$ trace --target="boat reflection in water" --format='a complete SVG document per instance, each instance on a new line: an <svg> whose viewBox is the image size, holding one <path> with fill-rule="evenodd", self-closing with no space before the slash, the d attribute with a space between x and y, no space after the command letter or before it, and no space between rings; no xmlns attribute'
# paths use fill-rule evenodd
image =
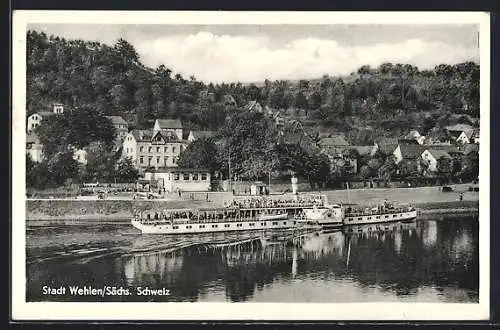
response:
<svg viewBox="0 0 500 330"><path fill-rule="evenodd" d="M294 231L275 233L229 234L221 236L197 236L176 241L156 235L153 246L149 237L138 236L132 250L124 254L83 263L42 261L28 266L28 302L48 299L37 294L37 288L47 282L54 285L101 284L131 287L168 288L171 296L148 296L106 297L108 301L209 301L310 302L356 302L379 301L442 302L478 302L478 231L477 218L454 218L435 220L418 220L406 223L355 225L331 232L321 231L302 233ZM100 302L100 297L85 297ZM64 297L76 301L76 297Z"/></svg>
<svg viewBox="0 0 500 330"><path fill-rule="evenodd" d="M272 295L272 286L292 286L298 280L304 283L319 281L331 281L329 290L347 283L368 295L405 297L410 296L417 297L424 287L432 297L426 300L439 301L449 285L458 285L468 298L460 298L466 301L477 299L477 261L471 253L475 250L471 233L464 230L452 237L439 232L436 221L406 223L357 225L331 232L315 232L297 236L281 237L281 241L260 237L248 240L240 244L222 245L216 247L202 246L191 247L183 250L164 254L143 255L137 254L126 259L125 270L129 285L167 286L174 289L172 300L219 300L246 301L259 294ZM451 272L441 260L451 260L455 273ZM468 259L467 270L460 268L464 258ZM471 273L464 277L466 271Z"/></svg>

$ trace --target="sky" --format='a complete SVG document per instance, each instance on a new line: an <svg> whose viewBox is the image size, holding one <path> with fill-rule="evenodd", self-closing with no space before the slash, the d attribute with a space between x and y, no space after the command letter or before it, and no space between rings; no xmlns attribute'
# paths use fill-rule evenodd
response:
<svg viewBox="0 0 500 330"><path fill-rule="evenodd" d="M65 24L30 24L27 28L70 39L81 39L101 42L111 45L120 37L134 45L144 65L154 68L162 64L187 78L192 75L203 82L261 82L265 79L313 79L328 75L347 75L364 65L375 67L385 62L412 64L421 69L431 69L441 63L452 64L468 61L479 63L478 25L470 24L408 25L353 24L323 25L241 25L169 25Z"/></svg>

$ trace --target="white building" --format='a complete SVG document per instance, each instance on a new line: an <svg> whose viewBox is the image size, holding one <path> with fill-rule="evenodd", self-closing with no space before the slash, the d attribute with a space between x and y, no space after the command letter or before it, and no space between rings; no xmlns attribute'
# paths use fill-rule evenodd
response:
<svg viewBox="0 0 500 330"><path fill-rule="evenodd" d="M31 132L33 130L37 127L41 125L42 119L45 118L55 115L63 114L64 112L64 107L62 104L56 103L54 104L53 105L53 110L52 112L46 111L42 111L34 113L27 118L27 132Z"/></svg>
<svg viewBox="0 0 500 330"><path fill-rule="evenodd" d="M87 164L87 151L83 149L75 149L73 155L73 159L77 161L79 163L85 165Z"/></svg>
<svg viewBox="0 0 500 330"><path fill-rule="evenodd" d="M452 158L447 151L438 149L427 149L423 151L422 156L422 160L424 160L428 165L428 170L433 172L437 172L437 168L438 160L443 157L448 159Z"/></svg>
<svg viewBox="0 0 500 330"><path fill-rule="evenodd" d="M41 162L43 159L43 146L40 141L38 137L34 132L31 132L27 134L26 139L26 153L30 156L33 161L37 162Z"/></svg>
<svg viewBox="0 0 500 330"><path fill-rule="evenodd" d="M152 130L139 130L135 129L128 133L123 142L122 147L122 158L131 158L136 167L140 170L144 170L151 167L157 169L165 167L176 167L179 155L187 147L188 142L179 138L179 134L182 139L182 131L178 134L168 130L150 131Z"/></svg>
<svg viewBox="0 0 500 330"><path fill-rule="evenodd" d="M210 185L211 179L209 171L201 169L200 170L194 169L183 169L175 167L161 168L155 171L146 171L144 175L144 180L156 181L158 189L164 190L167 192L174 192L178 191L187 192L191 192L210 191Z"/></svg>

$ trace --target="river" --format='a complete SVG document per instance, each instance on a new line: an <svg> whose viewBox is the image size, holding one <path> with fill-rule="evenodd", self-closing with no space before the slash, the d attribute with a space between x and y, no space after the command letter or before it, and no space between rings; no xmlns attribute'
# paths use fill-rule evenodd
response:
<svg viewBox="0 0 500 330"><path fill-rule="evenodd" d="M352 227L330 232L291 233L273 232L256 232L182 236L142 235L129 225L27 227L26 235L27 271L26 301L93 301L262 302L424 302L477 303L479 295L478 216L450 216L433 219L420 219L412 222ZM109 295L71 294L69 287L104 288ZM64 294L47 294L48 288L66 288ZM139 291L147 288L159 291L155 294L141 295Z"/></svg>

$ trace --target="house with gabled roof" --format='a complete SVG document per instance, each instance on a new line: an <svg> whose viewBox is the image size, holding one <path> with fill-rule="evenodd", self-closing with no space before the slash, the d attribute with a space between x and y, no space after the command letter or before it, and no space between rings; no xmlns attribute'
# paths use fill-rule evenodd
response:
<svg viewBox="0 0 500 330"><path fill-rule="evenodd" d="M37 127L40 126L43 118L47 118L56 115L60 115L64 113L64 105L60 103L54 103L52 106L52 111L39 111L34 113L27 117L27 132L31 132L33 130Z"/></svg>
<svg viewBox="0 0 500 330"><path fill-rule="evenodd" d="M156 119L154 124L153 131L156 132L160 131L164 132L171 131L169 132L174 132L177 136L179 140L183 140L183 126L181 120L177 119Z"/></svg>
<svg viewBox="0 0 500 330"><path fill-rule="evenodd" d="M475 130L472 126L464 124L457 124L455 125L447 126L446 129L451 136L458 142L462 144L472 143L471 142L471 140L474 134Z"/></svg>
<svg viewBox="0 0 500 330"><path fill-rule="evenodd" d="M112 124L115 129L116 133L116 140L121 141L122 141L124 137L128 134L128 123L120 116L105 116Z"/></svg>
<svg viewBox="0 0 500 330"><path fill-rule="evenodd" d="M399 143L395 150L393 152L395 163L398 164L402 161L404 160L409 161L417 161L419 157L420 157L422 152L425 148L418 144L400 143Z"/></svg>
<svg viewBox="0 0 500 330"><path fill-rule="evenodd" d="M345 147L349 146L349 144L342 135L332 135L334 136L327 137L320 139L317 143L319 147Z"/></svg>
<svg viewBox="0 0 500 330"><path fill-rule="evenodd" d="M376 138L374 145L374 149L372 152L372 157L377 151L382 153L383 154L388 155L393 154L397 147L398 147L399 143L398 139L394 138L385 137L377 139Z"/></svg>
<svg viewBox="0 0 500 330"><path fill-rule="evenodd" d="M437 166L439 159L444 158L450 159L451 160L453 158L447 151L442 149L438 149L428 148L423 151L421 156L422 160L426 162L428 166L428 170L432 172L436 172L437 170Z"/></svg>
<svg viewBox="0 0 500 330"><path fill-rule="evenodd" d="M148 168L154 168L173 167L177 166L178 158L180 154L187 146L188 142L179 137L174 129L154 130L144 130L134 129L125 136L122 146L122 158L130 157L139 170L144 170Z"/></svg>

